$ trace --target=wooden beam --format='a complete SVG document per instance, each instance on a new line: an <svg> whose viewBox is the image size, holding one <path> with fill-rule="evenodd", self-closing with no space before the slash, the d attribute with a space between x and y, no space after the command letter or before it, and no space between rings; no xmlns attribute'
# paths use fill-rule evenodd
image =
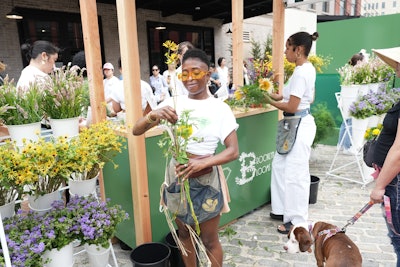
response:
<svg viewBox="0 0 400 267"><path fill-rule="evenodd" d="M134 212L134 216L136 240L136 245L152 241L149 192L148 189L148 180L146 156L145 139L144 135L140 136L133 136L131 132L133 124L142 116L140 80L140 69L136 15L135 1L131 0L116 0L117 7L118 23L121 58L123 77L125 102L126 106L126 118L129 159L130 165L131 181Z"/></svg>
<svg viewBox="0 0 400 267"><path fill-rule="evenodd" d="M279 92L282 92L284 81L284 39L285 7L283 1L273 1L273 36L272 38L273 42L272 46L273 70L277 76L275 80L279 82ZM282 112L280 112L280 116L282 116Z"/></svg>
<svg viewBox="0 0 400 267"><path fill-rule="evenodd" d="M100 41L97 11L96 0L80 0L80 9L82 26L84 43L86 64L87 70L92 117L92 122L94 123L102 121L106 119L105 98L104 99L103 78L100 45ZM105 193L102 172L100 172L99 181L100 193L102 200L105 200Z"/></svg>
<svg viewBox="0 0 400 267"><path fill-rule="evenodd" d="M232 62L233 74L233 84L236 86L243 86L243 15L244 5L243 0L232 0L232 48L233 58Z"/></svg>

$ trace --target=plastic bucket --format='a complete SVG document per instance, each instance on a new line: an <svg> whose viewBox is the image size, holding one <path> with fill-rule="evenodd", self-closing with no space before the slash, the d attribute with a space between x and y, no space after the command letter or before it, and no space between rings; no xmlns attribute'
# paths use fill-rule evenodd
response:
<svg viewBox="0 0 400 267"><path fill-rule="evenodd" d="M133 264L133 267L150 267L148 266L157 267L169 267L169 259L171 252L169 248L166 244L154 242L152 243L146 243L139 246L134 249L131 254L130 258Z"/></svg>
<svg viewBox="0 0 400 267"><path fill-rule="evenodd" d="M170 249L171 253L169 258L170 264L171 267L185 267L184 262L183 264L182 256L176 243L171 233L171 231L165 238L165 242Z"/></svg>
<svg viewBox="0 0 400 267"><path fill-rule="evenodd" d="M315 204L317 201L318 191L318 187L320 180L320 178L315 176L311 175L310 193L309 200L309 204Z"/></svg>

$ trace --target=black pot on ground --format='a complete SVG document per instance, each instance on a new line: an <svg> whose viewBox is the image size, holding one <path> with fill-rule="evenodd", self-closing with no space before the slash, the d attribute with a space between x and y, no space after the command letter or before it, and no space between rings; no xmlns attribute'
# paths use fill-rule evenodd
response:
<svg viewBox="0 0 400 267"><path fill-rule="evenodd" d="M311 175L310 177L311 179L310 189L309 204L315 204L317 201L318 191L318 187L320 180L320 178L316 176Z"/></svg>
<svg viewBox="0 0 400 267"><path fill-rule="evenodd" d="M171 251L171 254L169 259L171 267L185 267L184 262L183 264L182 256L176 243L173 237L171 231L165 238L165 243L167 244ZM179 232L177 231L176 231L177 233Z"/></svg>
<svg viewBox="0 0 400 267"><path fill-rule="evenodd" d="M131 253L130 258L133 264L133 267L169 267L169 259L171 252L169 248L166 244L154 242L152 243L145 243L135 248Z"/></svg>

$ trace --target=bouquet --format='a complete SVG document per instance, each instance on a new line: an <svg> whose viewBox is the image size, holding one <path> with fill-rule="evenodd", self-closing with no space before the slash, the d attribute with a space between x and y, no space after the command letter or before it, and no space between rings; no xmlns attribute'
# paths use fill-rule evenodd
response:
<svg viewBox="0 0 400 267"><path fill-rule="evenodd" d="M87 91L87 84L84 80L83 73L79 67L75 66L71 67L68 65L67 67L63 67L56 70L43 82L44 95L43 108L46 115L47 116L53 119L59 119L72 118L80 116L85 108L87 110L87 95L85 91Z"/></svg>
<svg viewBox="0 0 400 267"><path fill-rule="evenodd" d="M43 92L39 84L35 83L30 84L29 89L16 88L12 79L10 82L7 76L4 80L4 85L0 86L0 109L1 119L5 125L16 125L27 124L36 122L40 122L43 116L41 109L43 96Z"/></svg>

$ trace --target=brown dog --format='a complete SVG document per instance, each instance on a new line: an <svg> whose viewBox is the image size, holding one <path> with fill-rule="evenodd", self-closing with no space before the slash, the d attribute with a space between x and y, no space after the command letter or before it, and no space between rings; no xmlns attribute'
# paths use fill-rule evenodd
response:
<svg viewBox="0 0 400 267"><path fill-rule="evenodd" d="M362 258L359 249L349 237L336 226L323 222L317 222L308 224L304 223L293 226L288 235L289 241L284 245L284 249L289 253L306 252L306 251L311 252L311 247L314 242L314 252L318 267L362 267Z"/></svg>

